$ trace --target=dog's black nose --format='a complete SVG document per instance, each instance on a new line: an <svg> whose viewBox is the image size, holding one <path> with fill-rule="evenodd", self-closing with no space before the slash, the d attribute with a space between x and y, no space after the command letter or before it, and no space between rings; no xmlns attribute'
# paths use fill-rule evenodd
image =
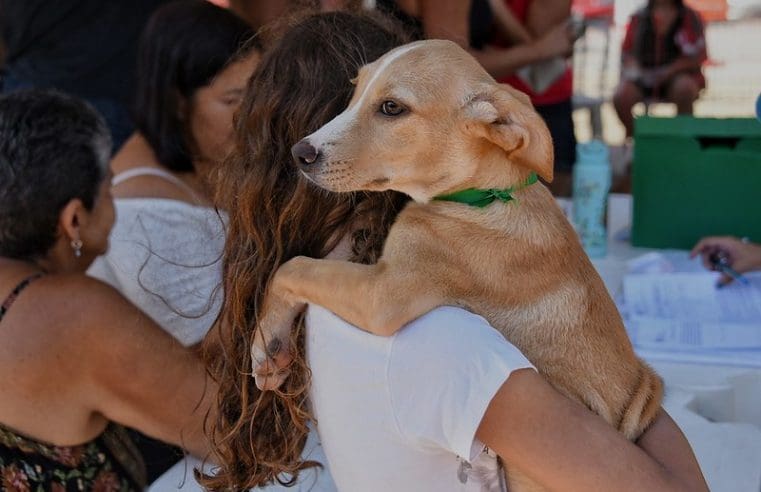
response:
<svg viewBox="0 0 761 492"><path fill-rule="evenodd" d="M315 163L319 157L319 152L307 139L303 139L293 146L291 150L292 155L301 166L306 167Z"/></svg>

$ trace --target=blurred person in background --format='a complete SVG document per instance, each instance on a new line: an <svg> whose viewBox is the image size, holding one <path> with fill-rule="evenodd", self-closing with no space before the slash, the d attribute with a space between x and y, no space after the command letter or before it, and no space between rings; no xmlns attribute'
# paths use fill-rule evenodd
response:
<svg viewBox="0 0 761 492"><path fill-rule="evenodd" d="M186 347L198 344L215 321L221 302L221 256L224 243L224 222L212 205L209 183L232 143L233 115L237 109L247 81L259 60L260 48L251 28L232 12L203 0L179 0L160 7L150 19L138 45L136 101L134 110L136 129L111 161L113 193L117 217L111 236L109 250L94 262L88 273L114 287ZM152 479L182 457L168 447L136 435L135 440L143 451Z"/></svg>
<svg viewBox="0 0 761 492"><path fill-rule="evenodd" d="M117 214L109 252L95 262L89 273L114 286L186 346L198 344L218 314L212 308L214 288L221 282L219 257L224 239L220 218L213 209L209 183L232 143L233 117L247 82L260 56L260 47L249 26L229 11L202 0L179 0L160 8L149 22L138 46L138 81L134 114L137 128L111 162L113 193Z"/></svg>
<svg viewBox="0 0 761 492"><path fill-rule="evenodd" d="M379 10L400 20L409 30L414 39L450 39L469 51L494 78L510 76L519 68L559 56L569 55L572 50L573 38L562 18L551 28L537 35L530 32L502 0L473 0L469 1L453 0L377 0L376 5ZM495 37L506 45L500 46L493 43ZM555 19L554 15L548 17L545 11L546 18Z"/></svg>
<svg viewBox="0 0 761 492"><path fill-rule="evenodd" d="M207 456L207 442L202 423L217 389L196 354L182 346L112 288L84 274L91 262L108 247L108 235L114 220L108 166L111 143L106 123L89 105L63 93L24 90L0 96L0 395L0 489L17 491L44 490L142 490L148 480L142 459L122 426L134 427L149 435L183 447L199 457Z"/></svg>
<svg viewBox="0 0 761 492"><path fill-rule="evenodd" d="M133 127L128 110L135 82L134 69L137 39L151 13L166 0L105 1L99 0L0 0L0 28L6 53L0 88L3 92L24 88L53 88L85 99L104 116L113 136L113 151L117 150L132 131Z"/></svg>
<svg viewBox="0 0 761 492"><path fill-rule="evenodd" d="M647 6L635 13L630 19L622 47L622 64L621 79L613 100L616 111L625 128L627 138L633 135L633 119L632 109L635 104L647 100L664 101L676 104L678 115L689 115L693 114L693 104L698 99L700 91L705 88L705 79L701 70L702 65L707 59L706 43L702 21L696 12L683 4L683 0L648 0Z"/></svg>
<svg viewBox="0 0 761 492"><path fill-rule="evenodd" d="M576 140L573 119L573 71L570 63L562 64L554 79L547 87L535 88L516 74L498 79L503 83L507 83L527 94L535 108L547 125L553 140L554 162L554 180L549 185L554 195L570 196L572 170L576 160ZM498 0L503 3L528 32L531 39L542 39L549 36L558 35L558 30L570 38L571 42L581 35L581 31L575 31L570 22L571 14L571 0ZM573 49L571 45L565 53L555 54L555 59L564 55L570 57Z"/></svg>

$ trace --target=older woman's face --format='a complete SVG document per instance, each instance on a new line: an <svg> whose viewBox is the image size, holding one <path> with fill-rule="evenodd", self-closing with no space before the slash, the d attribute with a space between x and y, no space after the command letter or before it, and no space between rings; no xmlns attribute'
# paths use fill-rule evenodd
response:
<svg viewBox="0 0 761 492"><path fill-rule="evenodd" d="M214 163L220 162L231 149L233 141L233 116L240 104L248 80L260 60L260 56L256 51L252 51L248 56L230 65L220 72L210 84L197 90L193 96L190 107L190 129L195 146L195 151L199 156L201 160Z"/></svg>

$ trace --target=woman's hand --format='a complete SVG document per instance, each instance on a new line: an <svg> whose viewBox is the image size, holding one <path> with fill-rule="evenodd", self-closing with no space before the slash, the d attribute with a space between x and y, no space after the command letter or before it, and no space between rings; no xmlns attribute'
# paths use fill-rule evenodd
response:
<svg viewBox="0 0 761 492"><path fill-rule="evenodd" d="M730 236L721 237L707 237L700 240L691 251L690 258L700 255L704 266L710 270L716 270L715 263L722 257L728 266L740 273L761 269L761 245L749 242ZM718 283L724 285L729 283L734 279L724 273Z"/></svg>

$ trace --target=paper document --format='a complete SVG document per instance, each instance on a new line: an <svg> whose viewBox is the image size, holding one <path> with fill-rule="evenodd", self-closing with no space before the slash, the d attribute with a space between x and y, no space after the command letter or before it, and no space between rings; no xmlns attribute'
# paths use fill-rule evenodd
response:
<svg viewBox="0 0 761 492"><path fill-rule="evenodd" d="M711 348L734 349L761 348L761 327L755 324L745 323L707 322L635 316L626 322L629 333L636 345L646 348Z"/></svg>
<svg viewBox="0 0 761 492"><path fill-rule="evenodd" d="M669 274L650 274L628 275L624 278L624 296L628 312L632 316L648 316L687 320L732 322L741 323L755 323L761 327L761 275L748 275L749 285L734 284L721 289L716 288L717 275L712 273L671 273Z"/></svg>
<svg viewBox="0 0 761 492"><path fill-rule="evenodd" d="M660 273L650 274L627 275L624 279L623 292L627 314L626 325L633 343L639 347L657 349L761 349L761 274L747 275L751 285L734 284L721 289L716 288L717 275L713 273Z"/></svg>

